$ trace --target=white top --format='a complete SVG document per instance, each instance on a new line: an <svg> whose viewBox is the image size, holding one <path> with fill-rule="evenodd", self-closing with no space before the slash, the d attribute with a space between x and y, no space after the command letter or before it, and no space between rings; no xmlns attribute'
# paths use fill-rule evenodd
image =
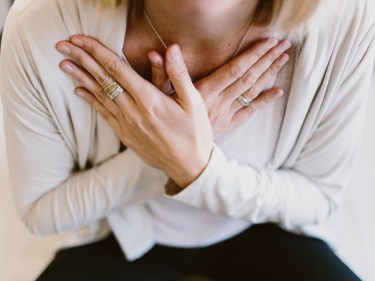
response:
<svg viewBox="0 0 375 281"><path fill-rule="evenodd" d="M349 179L355 158L363 125L375 53L374 39L375 29L373 0L343 0L330 15L333 21L323 27L314 22L309 34L304 40L296 63L290 91L279 132L266 130L252 133L261 135L247 150L243 149L247 142L238 131L217 142L208 165L200 177L183 191L173 196L165 195L163 187L167 179L164 174L146 165L130 150L119 153L120 142L108 124L84 101L73 94L75 82L58 68L63 57L54 47L57 42L79 33L95 37L121 56L126 26L126 1L122 7L99 10L100 0L18 0L12 9L6 25L1 60L1 91L4 108L4 119L10 172L18 210L28 228L38 236L69 231L81 243L96 239L108 233L108 226L112 229L128 259L133 260L143 255L156 242L150 200L168 200L176 202L179 211L182 203L247 224L273 221L290 230L312 233L311 225L316 224L327 218L336 209L341 194ZM263 159L253 158L254 143L268 153ZM271 111L272 105L257 113ZM266 122L254 117L255 122Z"/></svg>
<svg viewBox="0 0 375 281"><path fill-rule="evenodd" d="M156 241L160 244L182 247L189 247L204 246L218 242L237 234L250 226L251 222L241 219L235 219L229 216L212 213L204 209L182 203L160 194L155 200L151 200L145 205L149 207L152 215ZM290 57L289 61L280 72L274 86L284 89L285 92L283 96L271 102L265 107L257 111L245 122L228 134L221 137L214 142L226 153L227 157L231 157L254 166L264 168L272 159L276 143L280 132L288 98L293 74L296 52L296 48L291 48L288 52Z"/></svg>

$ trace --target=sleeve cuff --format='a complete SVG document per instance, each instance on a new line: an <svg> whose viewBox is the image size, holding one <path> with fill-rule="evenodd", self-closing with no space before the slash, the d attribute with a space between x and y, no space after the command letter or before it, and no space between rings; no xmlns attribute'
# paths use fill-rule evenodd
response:
<svg viewBox="0 0 375 281"><path fill-rule="evenodd" d="M208 163L206 167L199 177L188 186L182 190L170 177L164 187L164 196L179 201L188 203L193 201L197 198L199 198L201 193L205 191L203 190L216 183L217 179L221 174L228 162L227 158L219 147L215 143Z"/></svg>

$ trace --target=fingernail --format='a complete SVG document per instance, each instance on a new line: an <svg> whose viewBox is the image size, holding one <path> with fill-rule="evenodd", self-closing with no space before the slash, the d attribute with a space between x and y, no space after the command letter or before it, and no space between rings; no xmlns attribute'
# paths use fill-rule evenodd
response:
<svg viewBox="0 0 375 281"><path fill-rule="evenodd" d="M70 52L70 48L64 44L59 44L57 47L58 51L59 51L65 54L69 54Z"/></svg>
<svg viewBox="0 0 375 281"><path fill-rule="evenodd" d="M148 57L153 67L158 68L160 68L162 65L162 60L160 56L155 52L149 52L148 55Z"/></svg>
<svg viewBox="0 0 375 281"><path fill-rule="evenodd" d="M78 89L76 89L75 92L76 95L82 98L85 96L84 92Z"/></svg>
<svg viewBox="0 0 375 281"><path fill-rule="evenodd" d="M83 42L79 39L76 37L72 37L71 40L72 43L77 46L81 47L83 46Z"/></svg>
<svg viewBox="0 0 375 281"><path fill-rule="evenodd" d="M275 97L281 97L284 93L284 91L283 90L279 90L275 95Z"/></svg>
<svg viewBox="0 0 375 281"><path fill-rule="evenodd" d="M61 67L63 70L64 71L68 73L72 73L73 71L73 67L69 64L62 64Z"/></svg>

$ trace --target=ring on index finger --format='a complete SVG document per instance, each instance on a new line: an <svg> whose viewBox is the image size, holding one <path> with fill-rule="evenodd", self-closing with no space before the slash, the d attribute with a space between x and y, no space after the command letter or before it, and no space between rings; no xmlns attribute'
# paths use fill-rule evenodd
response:
<svg viewBox="0 0 375 281"><path fill-rule="evenodd" d="M114 81L106 87L105 87L104 91L108 97L112 100L113 100L119 96L120 95L125 93L125 90L118 82Z"/></svg>
<svg viewBox="0 0 375 281"><path fill-rule="evenodd" d="M247 99L241 94L237 99L240 104L245 107L249 106L251 102L252 101L250 101Z"/></svg>

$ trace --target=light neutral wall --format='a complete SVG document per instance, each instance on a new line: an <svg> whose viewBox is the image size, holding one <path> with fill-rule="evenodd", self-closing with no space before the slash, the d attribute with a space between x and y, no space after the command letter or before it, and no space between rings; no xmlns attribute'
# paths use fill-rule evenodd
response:
<svg viewBox="0 0 375 281"><path fill-rule="evenodd" d="M6 15L10 5L10 0L0 0L0 31L2 30L6 17Z"/></svg>

